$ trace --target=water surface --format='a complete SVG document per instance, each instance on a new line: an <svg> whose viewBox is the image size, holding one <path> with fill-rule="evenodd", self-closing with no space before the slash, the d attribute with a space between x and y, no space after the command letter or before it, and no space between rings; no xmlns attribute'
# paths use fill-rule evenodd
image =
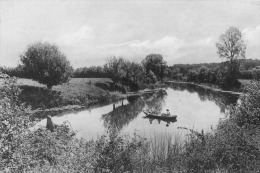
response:
<svg viewBox="0 0 260 173"><path fill-rule="evenodd" d="M91 109L85 110L75 113L71 113L66 115L53 117L54 123L59 124L67 120L71 125L73 129L77 131L77 136L87 139L96 139L97 137L107 133L110 129L116 129L123 134L132 134L136 131L140 136L147 137L160 133L177 133L184 130L177 129L180 127L184 127L199 130L203 129L206 131L218 124L220 118L224 118L226 109L231 104L236 104L239 95L233 95L233 94L217 92L192 85L186 84L171 84L167 89L167 96L146 95L141 97L133 97L117 102ZM177 122L172 123L167 127L164 121L151 120L143 118L145 115L142 111L149 108L161 112L166 112L166 109L169 109L170 113L177 116ZM47 124L45 119L39 123L43 125Z"/></svg>

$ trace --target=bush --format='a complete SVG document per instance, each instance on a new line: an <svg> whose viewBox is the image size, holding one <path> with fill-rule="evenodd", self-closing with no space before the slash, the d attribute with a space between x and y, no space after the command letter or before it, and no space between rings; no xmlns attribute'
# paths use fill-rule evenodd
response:
<svg viewBox="0 0 260 173"><path fill-rule="evenodd" d="M250 125L260 126L260 83L255 81L253 82L245 88L246 93L241 96L240 99L240 104L236 107L234 108L233 112L234 112L232 117L236 122L239 126Z"/></svg>
<svg viewBox="0 0 260 173"><path fill-rule="evenodd" d="M23 141L24 135L28 132L28 128L34 124L30 120L29 116L30 114L30 109L26 108L23 104L20 104L18 98L20 93L20 89L16 86L16 78L9 78L5 80L5 81L2 87L0 85L0 132L1 136L0 141L0 172L4 168L12 167L16 167L16 161L17 149Z"/></svg>
<svg viewBox="0 0 260 173"><path fill-rule="evenodd" d="M260 78L260 71L258 68L257 70L253 70L252 72L252 76L254 80L258 80L259 82Z"/></svg>

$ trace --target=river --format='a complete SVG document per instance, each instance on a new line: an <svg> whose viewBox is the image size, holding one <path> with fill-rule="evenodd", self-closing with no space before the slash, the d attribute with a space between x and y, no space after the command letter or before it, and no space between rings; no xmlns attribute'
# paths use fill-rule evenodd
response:
<svg viewBox="0 0 260 173"><path fill-rule="evenodd" d="M112 129L117 129L122 134L129 134L131 135L135 132L143 137L149 137L156 134L167 133L182 133L182 130L177 127L184 127L200 131L201 130L207 131L216 126L221 118L225 118L225 113L229 105L236 104L239 95L214 91L197 86L186 84L170 84L166 90L167 94L166 96L147 95L140 97L129 97L129 98L116 103L112 103L107 105L81 111L76 113L72 113L60 116L54 116L52 121L56 124L60 124L67 120L73 129L73 130L77 131L77 136L82 137L88 140L95 139L99 136L106 134ZM151 120L146 118L142 118L146 115L141 111L148 109L149 107L160 112L166 113L166 109L168 109L172 115L177 115L177 121L171 124L167 127L164 121ZM45 125L46 123L46 119L44 119L38 124Z"/></svg>

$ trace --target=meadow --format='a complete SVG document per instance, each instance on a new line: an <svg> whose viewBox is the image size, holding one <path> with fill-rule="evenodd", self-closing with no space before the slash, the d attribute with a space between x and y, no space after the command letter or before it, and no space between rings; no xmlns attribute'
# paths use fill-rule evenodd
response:
<svg viewBox="0 0 260 173"><path fill-rule="evenodd" d="M63 85L58 85L53 87L52 91L47 91L46 86L39 83L30 79L18 78L17 80L17 84L21 89L21 93L20 97L21 101L27 103L27 105L31 105L33 109L42 108L42 109L58 107L70 105L84 105L95 102L105 102L118 99L124 97L126 97L117 90L123 90L119 86L115 87L112 87L112 81L108 78L73 78L67 83L61 84ZM4 79L0 79L0 85L3 84Z"/></svg>

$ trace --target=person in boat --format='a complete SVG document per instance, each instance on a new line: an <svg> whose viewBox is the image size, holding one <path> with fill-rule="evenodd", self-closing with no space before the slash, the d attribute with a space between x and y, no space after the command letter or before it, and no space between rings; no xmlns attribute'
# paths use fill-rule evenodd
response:
<svg viewBox="0 0 260 173"><path fill-rule="evenodd" d="M167 113L166 116L168 116L169 118L170 114L169 109L166 109Z"/></svg>
<svg viewBox="0 0 260 173"><path fill-rule="evenodd" d="M155 111L153 109L153 108L149 110L150 115L151 114L155 114Z"/></svg>

